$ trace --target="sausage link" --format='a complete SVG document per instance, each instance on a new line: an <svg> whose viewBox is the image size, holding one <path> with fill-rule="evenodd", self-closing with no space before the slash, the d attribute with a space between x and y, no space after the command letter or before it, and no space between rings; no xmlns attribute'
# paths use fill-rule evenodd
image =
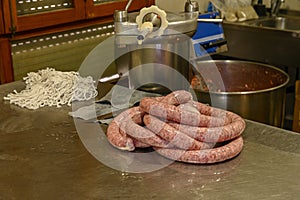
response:
<svg viewBox="0 0 300 200"><path fill-rule="evenodd" d="M192 112L188 110L166 103L157 101L155 99L146 97L141 100L140 105L141 109L146 112L152 115L156 116L165 120L177 122L177 123L189 125L194 126L210 127L213 126L222 126L227 124L231 122L226 118L222 118L214 117L203 115L198 112Z"/></svg>
<svg viewBox="0 0 300 200"><path fill-rule="evenodd" d="M121 122L126 120L130 118L134 118L135 117L137 119L133 119L134 123L139 124L143 123L142 122L140 115L140 111L138 107L134 107L127 110L121 113L112 121L108 127L107 134L108 139L111 144L117 148L123 150L132 151L136 148L134 147L141 148L145 148L151 146L148 144L143 142L138 140L139 139L129 137L125 130L121 130L120 128ZM169 103L173 103L180 104L181 102L185 102L190 100L192 98L185 94L185 98L183 98L177 99L176 96L178 96L179 91L176 91L174 94L172 93L164 97L156 97L155 99L158 101L164 101ZM154 139L154 141L151 141L151 137L149 142L148 140L148 143L155 144L159 146L165 146L165 142L160 141L160 143L158 138ZM134 130L137 128L128 128ZM140 128L137 129L140 130ZM135 125L130 125L133 126ZM128 130L131 131L133 130Z"/></svg>
<svg viewBox="0 0 300 200"><path fill-rule="evenodd" d="M144 122L147 128L148 128L153 132L158 135L162 138L169 142L173 145L179 148L187 150L187 149L192 150L196 150L212 148L211 146L205 143L200 142L192 138L187 135L182 133L178 130L169 125L153 116L146 114L143 119Z"/></svg>
<svg viewBox="0 0 300 200"><path fill-rule="evenodd" d="M113 120L108 127L107 132L107 137L110 144L117 148L121 150L132 151L136 148L135 147L132 139L125 134L121 132L120 132L118 123L114 120Z"/></svg>
<svg viewBox="0 0 300 200"><path fill-rule="evenodd" d="M161 101L162 102L173 105L179 105L185 103L186 103L192 100L192 96L190 92L183 90L177 90L179 91L174 91L164 97Z"/></svg>
<svg viewBox="0 0 300 200"><path fill-rule="evenodd" d="M166 147L168 146L168 142L164 140L160 137L146 128L141 126L130 119L128 119L123 122L121 126L124 127L126 134L145 144L146 144L157 147Z"/></svg>
<svg viewBox="0 0 300 200"><path fill-rule="evenodd" d="M232 158L236 156L242 151L243 145L243 140L241 136L238 137L227 144L223 146L217 148L201 150L187 150L189 151L179 149L159 148L154 147L154 148L158 153L167 158L178 161L197 164L204 164L221 162Z"/></svg>
<svg viewBox="0 0 300 200"><path fill-rule="evenodd" d="M203 142L222 142L233 139L241 135L244 130L246 125L244 120L239 116L233 113L229 112L227 112L226 116L228 117L231 122L231 123L224 126L216 127L201 127L189 126L170 122L169 125L195 139L196 140Z"/></svg>
<svg viewBox="0 0 300 200"><path fill-rule="evenodd" d="M142 117L143 113L140 109L139 107L134 107L124 111L114 118L108 127L107 132L107 137L109 142L115 147L121 150L133 151L135 148L133 140L127 135L125 131L121 131L120 128L121 123L125 120L129 118L133 120L137 123L141 123L142 121Z"/></svg>
<svg viewBox="0 0 300 200"><path fill-rule="evenodd" d="M213 107L203 103L195 101L190 101L189 103L194 107L202 114L212 116L219 116L226 115L226 110L221 109Z"/></svg>
<svg viewBox="0 0 300 200"><path fill-rule="evenodd" d="M139 107L130 108L117 116L110 124L107 131L107 136L110 143L118 149L132 151L137 147L144 148L151 146L160 154L170 159L191 163L212 163L221 162L234 157L240 153L243 147L243 141L241 134L245 128L245 121L239 116L231 112L209 106L192 100L192 96L189 92L181 90L173 92L164 97L147 97L142 99ZM219 146L211 149L216 142ZM147 127L142 127L144 123Z"/></svg>
<svg viewBox="0 0 300 200"><path fill-rule="evenodd" d="M133 141L134 147L137 148L147 148L152 146L147 144L146 144L140 141L135 138L131 137L125 133L125 130L122 130L120 127L119 130L122 135L126 135L130 137Z"/></svg>
<svg viewBox="0 0 300 200"><path fill-rule="evenodd" d="M134 138L132 138L134 143L134 146L137 148L147 148L151 147L151 145L144 143Z"/></svg>

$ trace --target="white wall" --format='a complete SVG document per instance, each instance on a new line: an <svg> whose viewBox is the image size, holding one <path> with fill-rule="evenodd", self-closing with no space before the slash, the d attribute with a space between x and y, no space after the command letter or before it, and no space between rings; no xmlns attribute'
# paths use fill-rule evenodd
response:
<svg viewBox="0 0 300 200"><path fill-rule="evenodd" d="M285 4L284 2L283 7L291 10L300 10L300 0L285 0Z"/></svg>
<svg viewBox="0 0 300 200"><path fill-rule="evenodd" d="M300 0L285 0L284 5L283 3L282 8L293 10L300 10ZM270 7L270 4L271 0L263 0L264 4L268 7ZM256 1L258 0L254 1L254 2L258 2Z"/></svg>
<svg viewBox="0 0 300 200"><path fill-rule="evenodd" d="M186 0L156 0L156 5L157 5L162 9L167 11L176 12L180 12L184 10L184 7ZM282 8L285 8L293 10L300 10L300 0L285 0L285 2L282 6ZM199 4L200 8L200 12L202 13L206 11L209 0L196 0ZM263 0L264 4L268 7L270 7L270 1L272 0ZM253 0L253 2L257 2L257 0Z"/></svg>
<svg viewBox="0 0 300 200"><path fill-rule="evenodd" d="M186 0L156 0L156 5L162 9L167 11L174 12L179 12L184 11L184 7ZM207 8L207 7L209 0L197 0L197 1L199 4L200 8L200 12L204 12Z"/></svg>

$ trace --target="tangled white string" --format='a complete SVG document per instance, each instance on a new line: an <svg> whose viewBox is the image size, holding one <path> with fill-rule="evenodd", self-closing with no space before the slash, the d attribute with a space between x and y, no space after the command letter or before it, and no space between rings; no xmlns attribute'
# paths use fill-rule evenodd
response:
<svg viewBox="0 0 300 200"><path fill-rule="evenodd" d="M21 107L24 107L30 109L37 109L41 107L48 106L54 106L59 107L66 104L70 106L72 101L80 101L89 100L97 96L98 92L91 76L83 78L76 72L65 72L57 71L52 68L48 68L37 71L39 72L31 72L26 75L28 76L23 78L26 84L26 88L18 93L16 90L4 97L5 100L9 100L11 104L15 104Z"/></svg>

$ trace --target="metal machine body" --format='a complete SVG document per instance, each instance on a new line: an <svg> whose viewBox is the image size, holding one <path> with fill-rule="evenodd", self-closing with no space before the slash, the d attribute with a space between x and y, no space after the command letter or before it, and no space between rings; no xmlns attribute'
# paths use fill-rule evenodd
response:
<svg viewBox="0 0 300 200"><path fill-rule="evenodd" d="M129 86L134 89L140 89L153 92L164 93L174 90L185 89L189 89L192 76L192 71L190 62L191 57L195 58L195 51L192 37L196 34L199 21L198 3L194 2L188 0L185 5L185 12L179 13L167 13L155 6L144 8L138 12L127 13L127 10L133 0L130 0L124 11L115 11L115 54L116 58L115 62L118 73L129 77ZM201 22L204 23L216 23L215 21L209 22Z"/></svg>

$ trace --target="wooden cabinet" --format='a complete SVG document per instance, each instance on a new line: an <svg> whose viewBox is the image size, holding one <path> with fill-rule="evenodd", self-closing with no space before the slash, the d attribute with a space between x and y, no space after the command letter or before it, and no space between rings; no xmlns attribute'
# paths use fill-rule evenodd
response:
<svg viewBox="0 0 300 200"><path fill-rule="evenodd" d="M0 34L4 34L4 23L3 19L4 21L3 17L1 18L0 19ZM0 16L3 16L3 13L2 4L0 4Z"/></svg>
<svg viewBox="0 0 300 200"><path fill-rule="evenodd" d="M111 15L115 10L124 10L125 7L128 1L126 0L87 0L86 15L87 18L90 18L107 16ZM154 5L155 1L156 0L134 0L131 4L129 8L129 11L138 10L146 6Z"/></svg>
<svg viewBox="0 0 300 200"><path fill-rule="evenodd" d="M0 63L0 83L10 82L13 78L8 76L13 75L13 67L7 65L12 63L10 56L11 49L7 48L10 41L33 36L37 36L58 31L67 30L74 27L96 24L102 21L113 21L113 14L115 10L124 10L129 0L51 0L47 1L43 0L1 0L0 5L0 31L1 47L5 46L6 48L1 48ZM155 0L133 0L133 1L129 8L129 11L139 10L142 8L155 4Z"/></svg>
<svg viewBox="0 0 300 200"><path fill-rule="evenodd" d="M10 45L10 41L6 38L1 38L0 36L0 83L4 83L11 82L14 80L13 76L14 78L12 67L11 50Z"/></svg>
<svg viewBox="0 0 300 200"><path fill-rule="evenodd" d="M111 16L115 10L119 10L124 9L128 1L126 0L53 0L49 1L37 0L2 0L2 8L4 19L4 32L8 33L25 31L52 26L71 22L75 22L80 20ZM154 4L154 0L136 0L132 2L129 10L137 10L148 5Z"/></svg>
<svg viewBox="0 0 300 200"><path fill-rule="evenodd" d="M6 33L24 31L65 23L79 20L84 19L85 15L85 2L82 0L54 0L50 1L32 0L3 0L4 4L5 31ZM51 2L51 4L48 3Z"/></svg>

